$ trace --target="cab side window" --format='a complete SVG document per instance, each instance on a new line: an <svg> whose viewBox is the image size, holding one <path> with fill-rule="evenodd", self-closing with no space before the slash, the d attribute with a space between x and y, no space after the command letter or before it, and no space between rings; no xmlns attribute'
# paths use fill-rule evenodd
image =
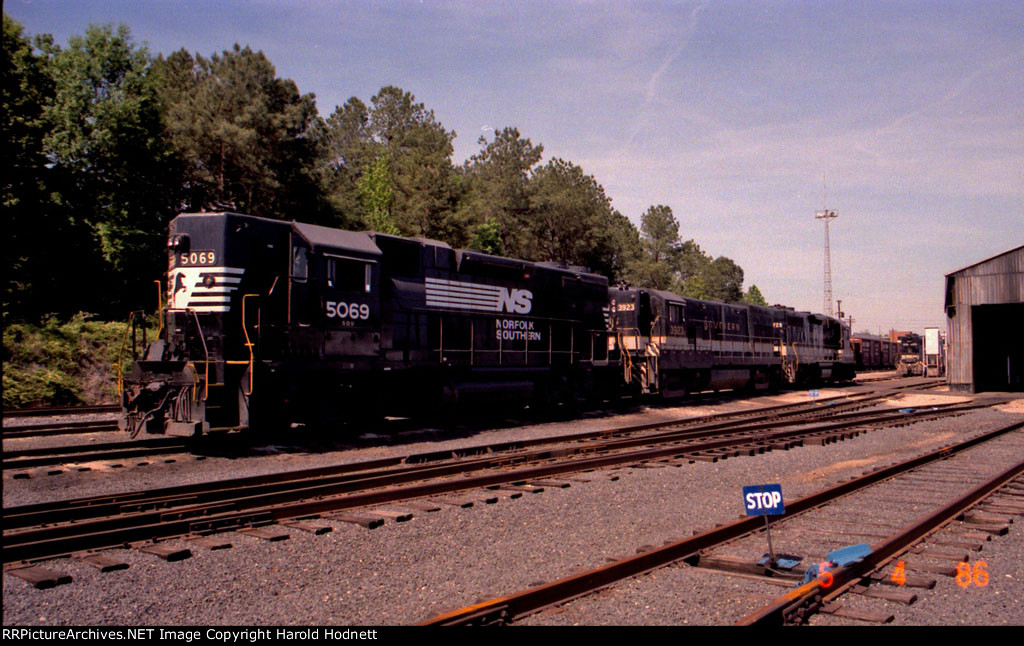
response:
<svg viewBox="0 0 1024 646"><path fill-rule="evenodd" d="M371 264L357 260L341 258L328 258L327 271L327 287L341 291L349 292L370 293L371 289Z"/></svg>
<svg viewBox="0 0 1024 646"><path fill-rule="evenodd" d="M292 248L292 279L305 281L308 277L308 257L306 248L297 246Z"/></svg>
<svg viewBox="0 0 1024 646"><path fill-rule="evenodd" d="M669 320L670 324L677 325L681 324L683 321L683 306L680 304L669 304Z"/></svg>

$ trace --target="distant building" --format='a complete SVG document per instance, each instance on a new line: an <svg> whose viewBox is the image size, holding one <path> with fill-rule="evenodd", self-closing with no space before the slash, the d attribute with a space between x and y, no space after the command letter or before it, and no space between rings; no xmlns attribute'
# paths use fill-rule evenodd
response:
<svg viewBox="0 0 1024 646"><path fill-rule="evenodd" d="M1024 245L946 275L945 304L948 326L948 355L947 380L952 390L973 392L988 391L1024 391Z"/></svg>
<svg viewBox="0 0 1024 646"><path fill-rule="evenodd" d="M890 328L889 335L889 340L894 343L899 342L900 338L914 332L908 331L898 331Z"/></svg>

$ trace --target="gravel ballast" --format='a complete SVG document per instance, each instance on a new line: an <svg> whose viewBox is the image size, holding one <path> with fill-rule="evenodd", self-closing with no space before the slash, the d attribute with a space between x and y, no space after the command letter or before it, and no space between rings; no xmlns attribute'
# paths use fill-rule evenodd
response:
<svg viewBox="0 0 1024 646"><path fill-rule="evenodd" d="M742 511L739 493L742 485L781 481L786 498L801 496L875 467L951 443L960 437L1022 419L1023 415L987 410L960 417L871 432L837 444L771 452L764 455L654 469L618 469L587 474L592 481L468 509L446 507L436 513L418 513L410 523L388 523L373 532L347 523L320 521L335 531L319 537L292 529L290 541L272 542L230 533L234 549L214 551L193 547L193 559L171 563L131 550L111 550L109 554L132 564L128 570L103 574L86 565L66 560L52 561L46 566L72 575L75 582L42 592L7 574L4 578L4 623L8 625L137 624L204 625L408 624L480 600L605 564L606 559L630 555L643 545L658 545L736 518ZM682 415L670 408L613 419L596 419L479 433L470 438L367 448L344 454L291 454L231 461L219 458L13 481L5 478L4 506L56 498L218 479L512 439L620 426ZM531 623L634 624L729 624L785 589L671 566L555 611L532 616ZM722 586L736 598L735 606L717 610L702 602ZM913 619L910 623L953 623L935 614ZM1018 576L1018 571L990 564L990 571ZM615 601L579 611L601 597ZM999 597L983 590L979 603ZM666 588L646 592L649 581ZM1017 564L1024 554L1018 534Z"/></svg>

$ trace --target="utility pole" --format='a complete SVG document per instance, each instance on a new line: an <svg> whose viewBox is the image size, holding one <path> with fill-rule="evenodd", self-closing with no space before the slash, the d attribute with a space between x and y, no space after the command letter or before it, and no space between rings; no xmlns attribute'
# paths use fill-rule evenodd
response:
<svg viewBox="0 0 1024 646"><path fill-rule="evenodd" d="M829 225L829 221L838 217L837 212L833 210L824 209L815 213L815 218L824 221L824 285L824 313L828 316L832 316L833 312L832 305L832 286L830 256Z"/></svg>

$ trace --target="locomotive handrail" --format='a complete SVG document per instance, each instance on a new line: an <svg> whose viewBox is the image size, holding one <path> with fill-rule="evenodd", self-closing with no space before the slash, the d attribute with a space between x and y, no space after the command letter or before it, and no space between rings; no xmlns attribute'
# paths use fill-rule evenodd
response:
<svg viewBox="0 0 1024 646"><path fill-rule="evenodd" d="M245 345L248 349L249 353L249 392L244 395L250 397L253 391L254 367L254 355L253 348L254 344L252 343L248 334L246 322L246 299L250 297L259 297L259 294L245 294L242 299L242 326L244 335L246 340Z"/></svg>
<svg viewBox="0 0 1024 646"><path fill-rule="evenodd" d="M626 383L632 383L632 358L631 353L625 346L622 329L616 330L617 343L619 344L620 356L625 356L625 361L623 378Z"/></svg>
<svg viewBox="0 0 1024 646"><path fill-rule="evenodd" d="M137 310L130 312L123 336L122 337L116 365L117 369L117 386L119 396L123 398L124 389L123 388L123 353L129 332L133 327L136 314L142 312ZM133 358L135 358L135 350L133 346Z"/></svg>
<svg viewBox="0 0 1024 646"><path fill-rule="evenodd" d="M207 401L209 393L209 365L210 363L209 354L204 334L195 309L187 307L185 308L167 308L167 312L176 311L184 311L186 315L191 314L195 322L199 338L201 342L204 353L204 357L203 361L204 365L204 391L202 401Z"/></svg>
<svg viewBox="0 0 1024 646"><path fill-rule="evenodd" d="M194 378L194 382L191 388L193 396L192 399L193 402L198 402L198 391L196 386L200 380L197 370L194 363L190 361L186 365L186 369L190 369Z"/></svg>
<svg viewBox="0 0 1024 646"><path fill-rule="evenodd" d="M201 341L204 352L204 393L202 401L207 401L209 393L209 365L210 363L208 349L205 340L205 335L200 324L196 310L189 308L186 310L191 313L195 321L199 337Z"/></svg>
<svg viewBox="0 0 1024 646"><path fill-rule="evenodd" d="M162 289L162 285L160 280L154 280L158 288L157 292L158 294L158 308L157 312L158 318L158 326L157 337L159 338L163 328L163 312Z"/></svg>

